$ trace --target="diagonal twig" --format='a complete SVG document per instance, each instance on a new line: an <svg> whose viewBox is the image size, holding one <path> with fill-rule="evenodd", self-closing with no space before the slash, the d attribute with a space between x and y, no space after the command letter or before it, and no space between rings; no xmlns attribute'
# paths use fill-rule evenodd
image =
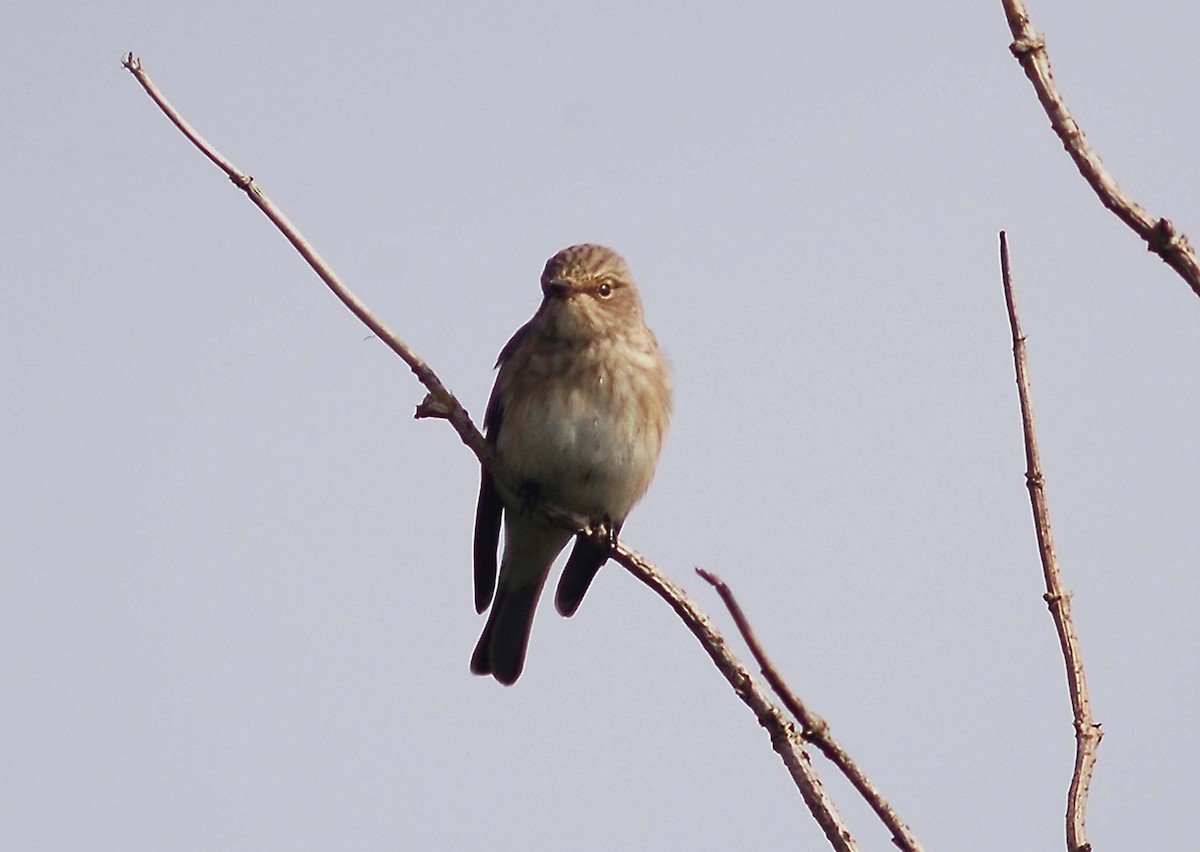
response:
<svg viewBox="0 0 1200 852"><path fill-rule="evenodd" d="M1021 0L1001 0L1014 41L1010 47L1031 83L1056 133L1081 174L1097 195L1102 203L1145 241L1150 251L1155 253L1184 279L1196 294L1200 296L1200 261L1185 235L1177 231L1170 220L1154 216L1123 192L1089 144L1080 127L1072 117L1053 79L1044 37L1034 30Z"/></svg>
<svg viewBox="0 0 1200 852"><path fill-rule="evenodd" d="M802 735L806 741L815 745L846 777L892 833L892 843L905 852L921 852L921 846L911 831L866 775L833 736L826 721L807 707L784 680L762 647L731 589L719 576L698 567L695 571L715 589L725 604L767 683L802 727Z"/></svg>
<svg viewBox="0 0 1200 852"><path fill-rule="evenodd" d="M1000 233L1000 254L1003 284L1012 337L1016 377L1019 394L1027 468L1026 481L1031 501L1046 590L1044 597L1054 620L1065 662L1076 737L1075 765L1068 793L1066 820L1068 852L1087 852L1092 848L1086 837L1085 813L1088 793L1096 759L1096 752L1102 736L1100 725L1093 720L1085 676L1084 664L1071 613L1070 594L1064 587L1055 552L1034 426L1025 344L1014 301L1006 233Z"/></svg>
<svg viewBox="0 0 1200 852"><path fill-rule="evenodd" d="M491 468L499 464L486 441L474 426L468 414L424 361L363 304L283 213L259 188L252 177L237 168L198 133L167 100L143 69L139 59L129 53L123 61L123 66L132 73L142 87L165 115L202 153L231 179L267 217L304 258L340 301L407 364L432 397L423 406L428 406L428 416L440 415L448 419L465 444Z"/></svg>
<svg viewBox="0 0 1200 852"><path fill-rule="evenodd" d="M856 844L812 767L809 756L803 746L802 736L729 648L725 639L713 626L708 616L693 603L682 589L659 572L657 568L622 543L617 545L613 555L614 560L628 569L667 602L696 637L743 702L754 712L760 724L770 732L772 744L793 776L804 781L796 783L806 803L835 849L858 849Z"/></svg>
<svg viewBox="0 0 1200 852"><path fill-rule="evenodd" d="M515 481L473 423L467 411L442 383L430 367L361 302L295 227L245 172L240 171L189 125L155 85L131 52L122 62L157 105L185 136L232 180L287 238L341 302L408 365L429 393L417 410L417 417L445 418L480 461L498 481L514 487ZM641 555L620 543L611 557L664 599L699 640L723 676L770 734L772 745L784 763L831 846L839 852L856 852L857 846L814 771L799 733L732 651L701 610L680 589ZM535 508L550 520L574 531L586 529L584 520L542 501Z"/></svg>

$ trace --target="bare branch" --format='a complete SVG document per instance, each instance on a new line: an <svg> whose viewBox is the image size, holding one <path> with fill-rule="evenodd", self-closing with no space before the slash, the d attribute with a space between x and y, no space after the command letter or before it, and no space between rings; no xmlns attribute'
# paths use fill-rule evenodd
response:
<svg viewBox="0 0 1200 852"><path fill-rule="evenodd" d="M1016 376L1019 394L1027 466L1026 481L1031 501L1046 590L1044 596L1055 623L1066 668L1076 736L1075 766L1068 794L1066 819L1067 843L1069 852L1086 852L1092 848L1086 838L1085 817L1087 798L1102 732L1092 717L1082 655L1071 614L1070 595L1064 587L1056 557L1036 439L1027 367L1025 340L1021 330L1014 300L1006 234L1002 231L1000 235L1000 253L1003 283L1012 336Z"/></svg>
<svg viewBox="0 0 1200 852"><path fill-rule="evenodd" d="M828 759L838 767L892 833L892 841L898 848L907 852L921 852L921 846L907 825L901 820L892 807L833 736L826 721L808 709L782 677L762 647L732 591L722 579L713 573L697 568L696 572L716 590L732 616L739 631L759 666L762 674L774 692L801 725L803 738L817 746Z"/></svg>
<svg viewBox="0 0 1200 852"><path fill-rule="evenodd" d="M423 360L366 307L344 283L283 213L258 187L251 176L239 170L199 134L166 99L144 71L139 60L130 52L123 61L124 67L129 70L160 109L203 154L223 171L262 211L298 251L343 304L408 365L421 383L428 389L432 398L425 403L450 422L464 443L491 469L498 466L490 447L471 421L466 411Z"/></svg>
<svg viewBox="0 0 1200 852"><path fill-rule="evenodd" d="M1200 263L1186 236L1178 232L1168 219L1153 216L1122 191L1089 144L1079 126L1071 116L1066 105L1053 80L1044 38L1034 30L1021 0L1001 0L1014 41L1009 48L1021 65L1031 83L1056 133L1081 174L1100 199L1102 203L1145 241L1149 250L1157 254L1189 284L1196 294L1200 296Z"/></svg>
<svg viewBox="0 0 1200 852"><path fill-rule="evenodd" d="M760 724L770 733L773 746L786 765L810 810L824 831L832 847L841 850L858 849L856 844L814 771L800 735L728 646L726 640L712 625L708 617L687 596L682 589L666 577L651 563L622 543L617 546L613 558L664 599L696 637L743 702L754 712Z"/></svg>
<svg viewBox="0 0 1200 852"><path fill-rule="evenodd" d="M204 155L225 172L267 216L301 254L336 296L381 340L407 363L429 394L417 409L416 417L447 419L465 444L497 480L514 487L514 478L497 458L459 401L448 391L428 365L395 335L350 291L284 214L265 196L250 176L237 169L185 121L152 82L132 52L122 62L164 113ZM857 846L821 785L795 727L755 681L702 611L649 561L621 543L613 550L612 558L661 596L695 635L740 699L750 708L769 733L774 748L780 756L832 847L840 852L856 852ZM572 530L591 532L585 521L557 507L541 502L535 507L550 520Z"/></svg>

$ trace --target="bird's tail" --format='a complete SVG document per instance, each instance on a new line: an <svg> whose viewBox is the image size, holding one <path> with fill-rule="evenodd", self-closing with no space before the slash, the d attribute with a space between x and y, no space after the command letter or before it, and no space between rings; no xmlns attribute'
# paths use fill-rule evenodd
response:
<svg viewBox="0 0 1200 852"><path fill-rule="evenodd" d="M510 685L516 681L522 672L535 610L548 574L556 557L570 539L570 533L530 517L508 512L505 522L505 545L495 597L486 625L472 656L470 670L476 674L490 674L503 684Z"/></svg>
<svg viewBox="0 0 1200 852"><path fill-rule="evenodd" d="M607 542L600 544L581 533L577 538L556 590L555 602L556 608L561 615L568 617L574 614L600 568L609 557L610 548Z"/></svg>
<svg viewBox="0 0 1200 852"><path fill-rule="evenodd" d="M502 583L498 589L486 625L473 653L470 666L472 672L479 675L491 674L502 684L511 685L519 678L523 668L537 600L541 591L541 583L514 588Z"/></svg>

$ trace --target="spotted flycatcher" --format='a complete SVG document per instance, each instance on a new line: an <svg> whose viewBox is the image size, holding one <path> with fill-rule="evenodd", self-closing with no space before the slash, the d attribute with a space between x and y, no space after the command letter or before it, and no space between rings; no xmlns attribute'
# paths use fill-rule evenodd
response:
<svg viewBox="0 0 1200 852"><path fill-rule="evenodd" d="M514 683L522 671L535 608L552 565L573 534L545 520L531 508L540 499L608 528L610 541L579 534L556 591L556 609L566 617L575 612L633 505L643 496L653 476L670 415L671 393L668 371L655 338L645 324L641 302L625 261L611 249L586 243L562 250L547 262L541 278L542 302L532 319L517 331L498 357L499 372L485 414L486 437L516 479L516 492L501 487L484 468L477 507L474 543L475 602L480 614L491 604L491 611L470 663L475 674L490 674L506 685ZM496 585L496 555L503 516L504 548Z"/></svg>

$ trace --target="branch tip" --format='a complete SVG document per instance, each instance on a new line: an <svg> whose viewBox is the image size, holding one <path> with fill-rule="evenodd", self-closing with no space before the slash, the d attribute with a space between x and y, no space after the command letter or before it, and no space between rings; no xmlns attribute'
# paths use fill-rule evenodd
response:
<svg viewBox="0 0 1200 852"><path fill-rule="evenodd" d="M725 605L769 686L798 723L802 739L813 744L841 771L876 814L892 833L893 844L906 852L920 852L921 847L913 834L870 780L833 736L826 721L807 707L786 682L767 655L732 591L717 575L697 567L697 573L714 587Z"/></svg>
<svg viewBox="0 0 1200 852"><path fill-rule="evenodd" d="M1064 662L1076 731L1075 765L1067 796L1066 829L1068 849L1081 849L1087 846L1085 813L1089 786L1094 769L1099 738L1086 732L1092 721L1082 653L1071 614L1070 594L1065 588L1055 552L1035 429L1025 344L1015 303L1006 235L1002 230L1000 234L1000 256L1002 280L1013 343L1014 368L1017 382L1027 469L1026 477L1045 588L1043 596L1055 625Z"/></svg>

